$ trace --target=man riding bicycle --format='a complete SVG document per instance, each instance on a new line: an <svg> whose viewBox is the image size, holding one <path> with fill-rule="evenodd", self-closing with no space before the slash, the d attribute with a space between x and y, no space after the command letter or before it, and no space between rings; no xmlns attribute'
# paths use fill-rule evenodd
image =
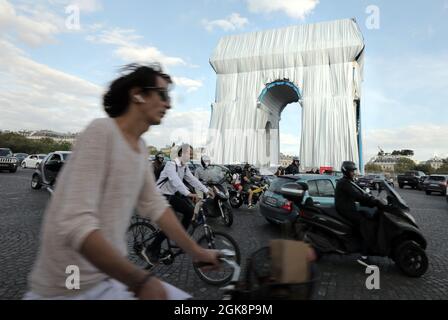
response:
<svg viewBox="0 0 448 320"><path fill-rule="evenodd" d="M198 179L193 176L187 164L191 159L193 153L192 146L185 144L178 149L177 158L173 161L169 161L165 166L157 182L157 187L167 199L173 210L184 215L181 222L186 231L188 229L194 214L194 205L199 199L198 195L190 191L183 181L184 179L194 188L212 196L213 195L206 186L201 183ZM162 232L156 236L149 249L149 259L152 264L158 263L162 243L166 238L165 234Z"/></svg>

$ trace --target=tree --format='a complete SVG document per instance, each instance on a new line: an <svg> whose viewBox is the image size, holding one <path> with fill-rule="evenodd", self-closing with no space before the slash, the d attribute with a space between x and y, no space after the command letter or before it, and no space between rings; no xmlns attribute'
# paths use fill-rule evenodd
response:
<svg viewBox="0 0 448 320"><path fill-rule="evenodd" d="M45 154L56 151L70 151L72 148L72 144L68 142L59 142L52 140L54 139L47 138L36 140L31 140L19 134L15 133L8 133L2 132L0 135L0 147L10 148L14 153Z"/></svg>
<svg viewBox="0 0 448 320"><path fill-rule="evenodd" d="M406 158L400 158L395 166L395 172L399 173L403 173L410 170L414 170L415 166L416 168L416 164L413 160Z"/></svg>
<svg viewBox="0 0 448 320"><path fill-rule="evenodd" d="M414 156L414 152L413 150L405 149L403 150L394 150L392 153L392 155L397 156L397 155L406 156Z"/></svg>
<svg viewBox="0 0 448 320"><path fill-rule="evenodd" d="M369 164L365 165L365 171L368 172L373 173L377 172L381 172L382 170L381 166L374 164Z"/></svg>
<svg viewBox="0 0 448 320"><path fill-rule="evenodd" d="M431 165L427 164L420 164L415 166L414 170L418 171L422 171L423 172L427 175L434 173L434 169Z"/></svg>
<svg viewBox="0 0 448 320"><path fill-rule="evenodd" d="M448 163L444 163L441 167L434 172L434 173L441 174L448 174Z"/></svg>
<svg viewBox="0 0 448 320"><path fill-rule="evenodd" d="M148 146L148 149L149 155L156 155L158 153L158 149L156 147L152 146Z"/></svg>

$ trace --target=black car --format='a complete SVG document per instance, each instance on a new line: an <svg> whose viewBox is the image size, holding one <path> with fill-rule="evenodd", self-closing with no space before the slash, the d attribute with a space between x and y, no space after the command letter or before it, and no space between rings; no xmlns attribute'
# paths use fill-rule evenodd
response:
<svg viewBox="0 0 448 320"><path fill-rule="evenodd" d="M427 195L429 195L434 192L441 193L442 195L446 195L447 191L448 175L431 175L423 184L423 188L425 191Z"/></svg>
<svg viewBox="0 0 448 320"><path fill-rule="evenodd" d="M421 190L423 187L423 182L426 176L425 172L419 171L409 171L405 173L397 176L398 186L399 184L400 189L404 188L406 186L410 186L411 188Z"/></svg>
<svg viewBox="0 0 448 320"><path fill-rule="evenodd" d="M67 151L57 151L47 155L37 168L32 177L31 183L31 187L36 190L46 187L48 191L53 192L54 184L55 186L57 176L61 169L68 159L71 153Z"/></svg>
<svg viewBox="0 0 448 320"><path fill-rule="evenodd" d="M356 182L361 188L366 189L368 188L372 190L376 190L381 183L381 181L385 180L391 187L394 187L394 183L392 178L387 177L383 174L372 174L370 175L362 176L357 179Z"/></svg>
<svg viewBox="0 0 448 320"><path fill-rule="evenodd" d="M12 152L11 149L7 148L0 148L0 171L8 171L12 173L16 172L19 165L18 159L14 157Z"/></svg>
<svg viewBox="0 0 448 320"><path fill-rule="evenodd" d="M17 158L19 163L22 163L23 160L28 157L28 154L24 153L16 153L15 152L14 157Z"/></svg>

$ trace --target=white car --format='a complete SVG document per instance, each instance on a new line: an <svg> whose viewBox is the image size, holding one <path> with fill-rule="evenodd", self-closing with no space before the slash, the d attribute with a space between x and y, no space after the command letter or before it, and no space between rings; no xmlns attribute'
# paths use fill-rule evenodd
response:
<svg viewBox="0 0 448 320"><path fill-rule="evenodd" d="M23 168L37 168L38 166L46 156L45 154L33 154L31 155L30 155L22 161L21 166Z"/></svg>

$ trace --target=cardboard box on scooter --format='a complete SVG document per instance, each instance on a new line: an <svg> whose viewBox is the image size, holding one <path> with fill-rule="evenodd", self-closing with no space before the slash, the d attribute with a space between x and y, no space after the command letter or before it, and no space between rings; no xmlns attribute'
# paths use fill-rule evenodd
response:
<svg viewBox="0 0 448 320"><path fill-rule="evenodd" d="M272 240L270 245L272 264L272 274L276 282L281 283L296 284L305 282L309 280L309 263L308 258L310 250L310 246L303 242L288 240Z"/></svg>

